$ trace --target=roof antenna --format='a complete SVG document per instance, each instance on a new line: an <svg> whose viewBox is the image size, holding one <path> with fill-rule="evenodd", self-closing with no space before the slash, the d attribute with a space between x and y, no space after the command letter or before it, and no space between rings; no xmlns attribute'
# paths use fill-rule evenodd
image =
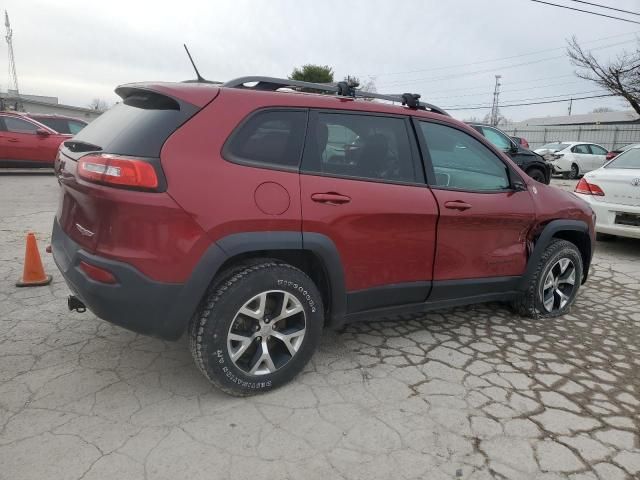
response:
<svg viewBox="0 0 640 480"><path fill-rule="evenodd" d="M196 74L197 78L196 82L201 83L212 83L201 76L196 66L188 49L186 45L187 44L183 44L185 50L194 69Z"/></svg>

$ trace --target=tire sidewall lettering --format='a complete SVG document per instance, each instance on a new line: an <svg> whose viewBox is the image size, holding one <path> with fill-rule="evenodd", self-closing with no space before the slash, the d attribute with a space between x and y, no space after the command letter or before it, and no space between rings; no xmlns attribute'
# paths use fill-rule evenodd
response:
<svg viewBox="0 0 640 480"><path fill-rule="evenodd" d="M279 279L276 284L279 286L285 286L291 288L298 293L300 293L305 301L306 301L310 308L312 313L316 313L316 303L313 299L310 293L302 286L297 283L292 281Z"/></svg>

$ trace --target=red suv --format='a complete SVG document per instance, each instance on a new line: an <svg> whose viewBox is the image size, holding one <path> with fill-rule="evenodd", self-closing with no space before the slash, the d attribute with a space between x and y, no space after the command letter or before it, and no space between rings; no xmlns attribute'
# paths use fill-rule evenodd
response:
<svg viewBox="0 0 640 480"><path fill-rule="evenodd" d="M62 134L52 128L30 117L26 114L9 112L0 112L0 167L17 167L21 168L42 167L52 167L60 145L64 140L68 140L72 135Z"/></svg>
<svg viewBox="0 0 640 480"><path fill-rule="evenodd" d="M231 394L244 395L279 387L300 372L317 347L323 326L339 328L349 322L496 300L510 302L519 314L552 318L566 313L587 277L594 245L594 212L573 194L534 181L475 130L409 94L398 97L360 92L345 84L332 86L261 77L247 77L219 85L196 83L147 83L124 85L115 90L123 100L62 145L56 167L62 194L53 228L52 247L55 260L74 295L68 299L71 310L88 308L101 318L140 333L176 340L187 330L196 364L211 382ZM337 95L276 91L282 87L337 91ZM404 102L404 106L357 100L360 95Z"/></svg>

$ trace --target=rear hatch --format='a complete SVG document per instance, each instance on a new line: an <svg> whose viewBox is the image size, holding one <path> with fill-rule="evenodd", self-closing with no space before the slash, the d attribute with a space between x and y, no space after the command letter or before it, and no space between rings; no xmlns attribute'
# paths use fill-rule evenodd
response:
<svg viewBox="0 0 640 480"><path fill-rule="evenodd" d="M175 204L165 192L166 185L160 164L160 155L163 145L168 138L203 107L217 96L219 89L210 85L200 89L197 85L177 84L171 90L171 84L137 84L120 87L116 90L122 101L93 121L72 138L61 145L55 167L61 189L57 218L63 230L76 242L90 252L94 252L102 241L101 250L108 249L117 234L131 236L135 226L122 224L119 220L124 215L128 220L138 217L140 224L151 221L149 205L157 206L158 215L167 214ZM78 176L78 161L98 155L102 157L120 156L151 164L157 173L158 185L151 191L136 191L132 189L115 188L85 181Z"/></svg>

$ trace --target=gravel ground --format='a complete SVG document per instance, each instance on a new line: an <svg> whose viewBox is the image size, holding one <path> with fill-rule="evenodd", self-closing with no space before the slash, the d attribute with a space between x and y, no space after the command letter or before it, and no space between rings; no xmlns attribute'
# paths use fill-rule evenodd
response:
<svg viewBox="0 0 640 480"><path fill-rule="evenodd" d="M443 310L411 321L361 323L340 334L325 331L321 347L304 373L288 386L266 395L243 399L228 397L210 386L191 361L185 339L172 343L139 336L96 319L91 313L69 313L66 308L67 289L49 255L44 254L57 201L57 185L52 175L28 174L0 175L0 480L47 479L286 479L541 479L607 480L640 478L640 304L640 241L599 242L589 282L583 287L572 313L554 321L520 319L498 304ZM22 268L26 231L36 231L47 271L55 276L51 286L27 289L14 288ZM571 181L557 184L571 189Z"/></svg>

